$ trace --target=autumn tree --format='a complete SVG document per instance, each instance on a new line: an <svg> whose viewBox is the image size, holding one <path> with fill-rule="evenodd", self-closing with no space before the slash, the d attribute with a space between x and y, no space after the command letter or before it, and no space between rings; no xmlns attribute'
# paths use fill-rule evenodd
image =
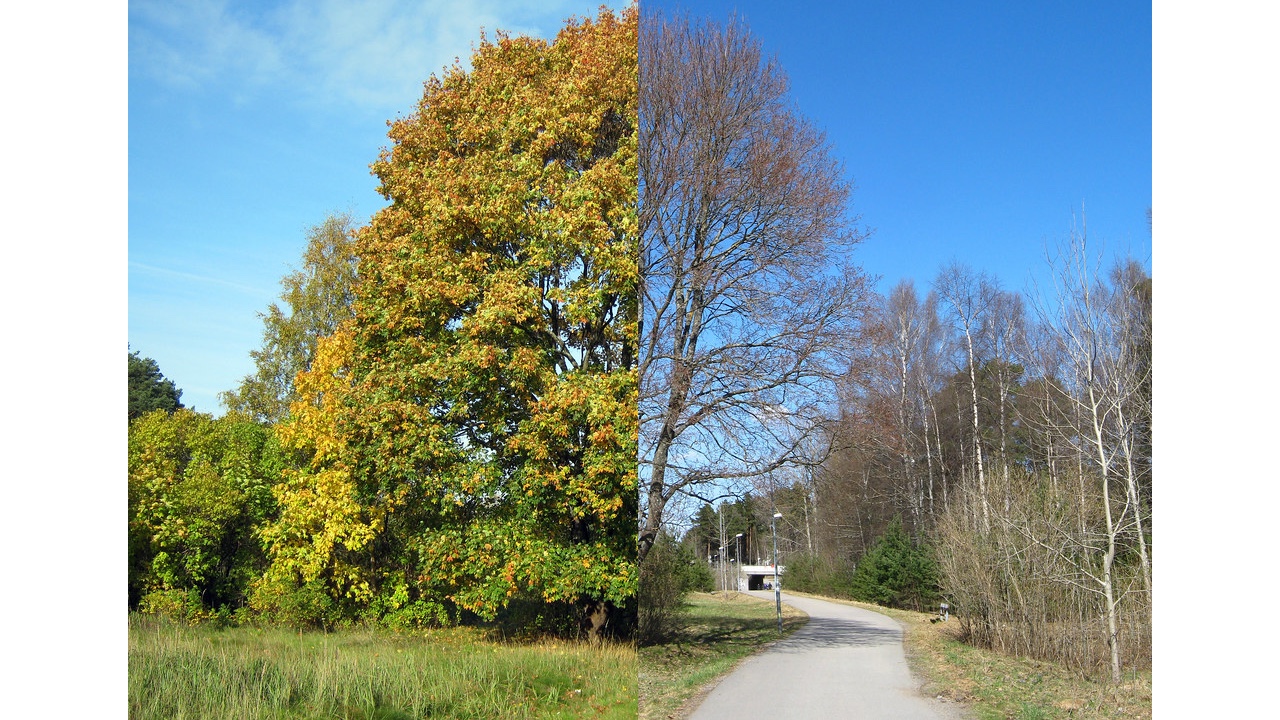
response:
<svg viewBox="0 0 1280 720"><path fill-rule="evenodd" d="M851 187L823 134L802 117L789 100L786 75L738 20L721 25L647 13L641 30L640 147L642 322L639 365L640 461L644 485L637 553L641 563L657 537L670 504L683 497L707 500L704 489L718 483L745 490L752 479L793 464L807 462L824 420L834 378L846 368L866 287L865 275L849 263L847 253L861 239L846 208Z"/></svg>
<svg viewBox="0 0 1280 720"><path fill-rule="evenodd" d="M220 394L220 400L229 410L243 413L265 422L279 422L287 413L291 402L296 399L294 384L297 374L310 368L318 339L333 334L341 322L352 315L356 276L354 221L349 214L334 214L309 230L301 268L281 279L280 302L271 304L260 316L263 323L263 340L261 348L249 352L255 363L255 372L243 378L236 389Z"/></svg>
<svg viewBox="0 0 1280 720"><path fill-rule="evenodd" d="M141 357L139 351L129 352L128 383L129 388L128 409L128 417L129 421L155 410L162 410L172 412L183 407L180 401L182 391L178 389L173 381L164 377L155 360L147 357Z"/></svg>
<svg viewBox="0 0 1280 720"><path fill-rule="evenodd" d="M271 530L277 582L321 583L356 605L382 612L469 613L492 619L513 601L574 605L593 636L627 623L623 612L637 591L633 536L636 505L637 164L637 15L634 9L568 23L553 42L505 35L480 43L468 71L457 66L428 81L416 112L391 124L391 147L371 166L390 205L377 213L356 242L360 277L351 324L333 338L333 357L315 369L283 430L314 459L284 487L280 525ZM326 515L306 510L323 496Z"/></svg>
<svg viewBox="0 0 1280 720"><path fill-rule="evenodd" d="M275 428L283 449L308 459L301 467L287 466L272 491L280 510L277 519L263 527L260 534L271 563L252 589L251 606L265 617L291 625L326 625L357 613L374 599L379 559L371 551L371 543L385 527L385 519L390 510L387 503L357 495L350 468L350 438L342 423L351 399L350 363L352 352L352 334L348 323L318 341L311 368L296 376L297 399L288 417ZM439 601L423 600L410 608L415 617L448 620L446 609Z"/></svg>

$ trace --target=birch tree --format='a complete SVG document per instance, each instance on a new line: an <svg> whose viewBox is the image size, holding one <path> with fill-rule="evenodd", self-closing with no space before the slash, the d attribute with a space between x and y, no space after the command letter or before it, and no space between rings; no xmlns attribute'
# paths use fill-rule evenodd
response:
<svg viewBox="0 0 1280 720"><path fill-rule="evenodd" d="M962 349L966 362L972 405L973 448L983 529L990 527L990 512L983 458L976 372L979 355L977 348L988 321L991 282L984 274L976 274L968 268L958 264L952 264L941 271L935 282L935 289L947 308L949 317L956 331L961 335Z"/></svg>
<svg viewBox="0 0 1280 720"><path fill-rule="evenodd" d="M905 485L908 491L913 519L918 525L924 498L923 486L913 472L914 458L912 443L915 404L910 396L913 390L918 355L921 349L925 321L921 314L919 302L913 285L906 280L894 287L887 299L882 320L889 329L894 363L897 412L897 447Z"/></svg>
<svg viewBox="0 0 1280 720"><path fill-rule="evenodd" d="M990 297L990 338L992 359L987 365L990 377L995 386L995 412L997 421L1001 483L1006 513L1010 507L1012 490L1010 477L1009 438L1017 389L1024 371L1021 361L1022 349L1025 345L1025 308L1022 296L1016 293L994 290Z"/></svg>
<svg viewBox="0 0 1280 720"><path fill-rule="evenodd" d="M1124 284L1108 285L1098 271L1098 260L1090 254L1084 231L1072 235L1053 261L1053 296L1039 306L1042 321L1053 330L1061 344L1065 362L1063 391L1055 399L1067 407L1057 415L1077 420L1066 428L1068 442L1075 442L1088 471L1080 476L1094 479L1101 499L1102 525L1084 538L1085 546L1099 561L1098 571L1083 573L1092 583L1092 589L1103 597L1112 680L1118 682L1121 678L1119 616L1124 590L1116 581L1116 560L1133 538L1138 546L1145 590L1150 591L1150 570L1133 462L1134 432L1132 411L1126 418L1126 409L1133 407L1145 380L1135 363L1127 296L1133 290Z"/></svg>

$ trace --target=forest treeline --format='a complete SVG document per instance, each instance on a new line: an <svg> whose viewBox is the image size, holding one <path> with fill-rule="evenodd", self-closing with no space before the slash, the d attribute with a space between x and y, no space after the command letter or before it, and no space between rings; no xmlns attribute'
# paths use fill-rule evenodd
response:
<svg viewBox="0 0 1280 720"><path fill-rule="evenodd" d="M834 402L837 409L816 462L760 476L746 499L703 505L683 541L705 561L723 544L735 561L734 537L741 532L752 547L744 560L769 562L769 517L781 511L778 538L789 587L927 611L947 602L970 642L1016 654L1060 661L1085 670L1105 669L1116 680L1124 667L1151 667L1152 504L1152 279L1134 259L1107 263L1075 232L1059 245L1047 271L1047 293L1024 294L1003 290L993 277L958 264L943 268L923 292L908 280L871 299L866 317L869 342L859 350Z"/></svg>
<svg viewBox="0 0 1280 720"><path fill-rule="evenodd" d="M457 66L429 79L416 112L390 124L391 145L371 167L389 204L363 225L337 215L313 228L301 269L283 280L281 301L264 312L264 343L253 355L256 371L221 397L229 412L220 419L170 405L134 417L132 354L129 447L129 607L193 619L255 620L313 627L370 621L396 626L435 625L478 619L528 629L603 637L630 632L637 582L634 547L637 353L637 10L568 22L553 42L501 34L478 45L468 71ZM163 377L139 389L166 394Z"/></svg>

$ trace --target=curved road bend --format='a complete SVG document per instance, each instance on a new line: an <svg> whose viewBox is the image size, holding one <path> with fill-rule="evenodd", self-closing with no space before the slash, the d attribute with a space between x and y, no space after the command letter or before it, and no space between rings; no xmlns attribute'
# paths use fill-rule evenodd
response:
<svg viewBox="0 0 1280 720"><path fill-rule="evenodd" d="M902 644L902 627L893 619L866 609L783 594L782 601L809 614L809 622L789 637L742 664L715 687L691 716L692 720L739 720L753 717L774 719L819 720L843 718L899 720L957 720L965 716L958 707L922 697L908 669ZM752 595L773 601L773 592L752 591Z"/></svg>

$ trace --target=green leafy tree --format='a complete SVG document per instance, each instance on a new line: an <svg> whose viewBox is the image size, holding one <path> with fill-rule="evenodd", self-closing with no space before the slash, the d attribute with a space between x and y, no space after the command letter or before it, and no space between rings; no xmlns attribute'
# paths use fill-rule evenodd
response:
<svg viewBox="0 0 1280 720"><path fill-rule="evenodd" d="M593 21L570 22L553 42L502 35L477 49L469 72L456 67L429 81L416 113L391 125L391 148L372 166L390 203L358 235L359 277L352 323L334 343L332 360L317 365L282 432L314 461L287 481L279 524L268 530L280 592L321 581L345 603L384 613L466 611L491 619L515 599L576 605L593 636L622 623L637 586L632 523L636 515L636 337L637 333L636 18L634 8L616 16L606 9ZM326 496L324 517L303 507Z"/></svg>
<svg viewBox="0 0 1280 720"><path fill-rule="evenodd" d="M180 401L182 393L171 380L166 379L161 372L155 360L139 356L139 351L129 352L129 398L128 417L130 421L154 410L173 411L183 407Z"/></svg>
<svg viewBox="0 0 1280 720"><path fill-rule="evenodd" d="M129 424L129 605L169 612L177 608L192 618L218 608L243 606L249 584L261 574L266 559L256 535L258 527L276 512L271 490L285 463L273 432L235 413L218 419L182 408L172 414L156 410Z"/></svg>
<svg viewBox="0 0 1280 720"><path fill-rule="evenodd" d="M222 393L219 398L229 410L243 413L264 422L276 423L287 414L291 402L296 399L294 384L297 373L310 369L318 339L334 333L342 322L351 317L357 271L355 248L354 222L349 214L330 216L310 230L301 268L282 279L281 303L272 303L261 316L264 326L262 347L249 353L255 362L255 372L243 378L237 389Z"/></svg>

